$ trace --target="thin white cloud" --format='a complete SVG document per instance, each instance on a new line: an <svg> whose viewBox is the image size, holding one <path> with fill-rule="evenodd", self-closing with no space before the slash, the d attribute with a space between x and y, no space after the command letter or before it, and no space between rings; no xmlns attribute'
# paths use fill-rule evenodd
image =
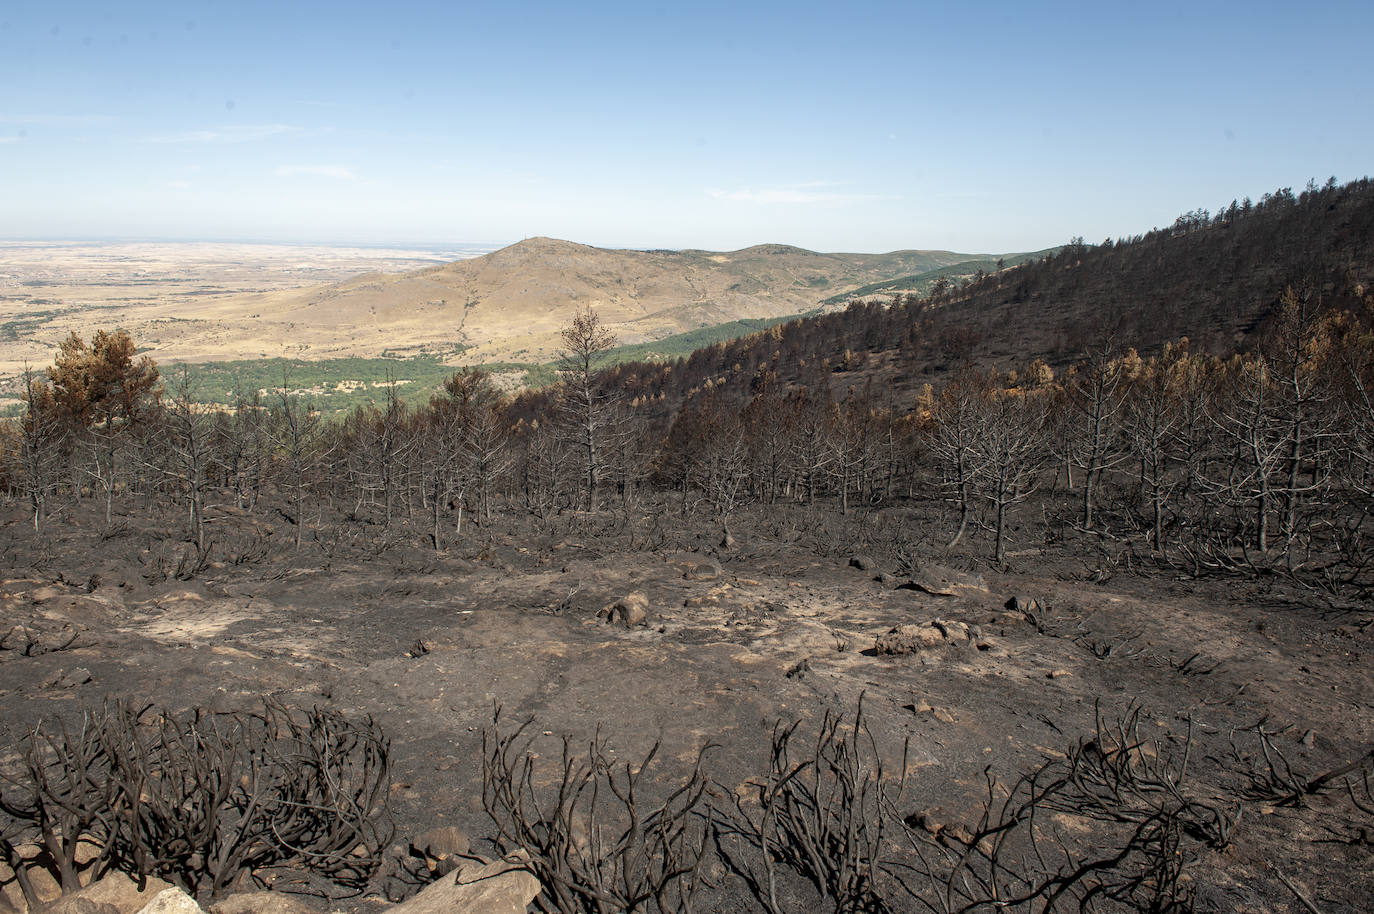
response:
<svg viewBox="0 0 1374 914"><path fill-rule="evenodd" d="M264 124L260 125L235 125L160 135L147 138L147 142L163 144L217 144L255 142L290 134L299 133L302 128L281 124Z"/></svg>
<svg viewBox="0 0 1374 914"><path fill-rule="evenodd" d="M19 136L0 136L0 145L19 143Z"/></svg>
<svg viewBox="0 0 1374 914"><path fill-rule="evenodd" d="M289 178L294 177L316 177L340 180L356 180L356 175L352 169L342 165L317 164L315 165L282 165L273 170L277 177Z"/></svg>
<svg viewBox="0 0 1374 914"><path fill-rule="evenodd" d="M86 127L108 125L116 119L112 116L99 114L79 115L44 114L32 114L30 115L0 115L0 123L49 127Z"/></svg>
<svg viewBox="0 0 1374 914"><path fill-rule="evenodd" d="M891 195L849 193L818 189L841 186L835 182L815 181L786 186L754 189L750 188L735 190L710 189L706 193L715 199L768 204L796 204L847 203L865 201L898 199Z"/></svg>
<svg viewBox="0 0 1374 914"><path fill-rule="evenodd" d="M167 187L172 189L181 190L192 188L191 182L184 180L172 180L167 183Z"/></svg>

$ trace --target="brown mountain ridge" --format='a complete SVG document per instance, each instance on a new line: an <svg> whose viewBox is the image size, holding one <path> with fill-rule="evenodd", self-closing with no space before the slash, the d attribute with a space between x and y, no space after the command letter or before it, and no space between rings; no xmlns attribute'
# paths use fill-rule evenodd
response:
<svg viewBox="0 0 1374 914"><path fill-rule="evenodd" d="M342 282L220 298L187 312L184 302L177 307L178 326L159 325L158 358L204 361L284 354L313 358L441 353L467 363L544 360L556 354L558 330L578 307L593 307L623 342L633 344L742 318L771 318L815 309L824 298L880 280L958 263L976 256L947 251L908 250L881 254L819 253L779 244L759 245L732 252L606 249L538 236L481 256L397 274L369 273ZM137 320L128 328L137 335Z"/></svg>

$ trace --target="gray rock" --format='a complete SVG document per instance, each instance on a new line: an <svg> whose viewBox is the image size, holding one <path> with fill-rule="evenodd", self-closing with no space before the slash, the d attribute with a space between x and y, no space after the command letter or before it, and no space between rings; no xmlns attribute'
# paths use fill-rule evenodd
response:
<svg viewBox="0 0 1374 914"><path fill-rule="evenodd" d="M297 896L264 891L233 894L211 904L208 908L209 914L320 914L320 910L308 904Z"/></svg>
<svg viewBox="0 0 1374 914"><path fill-rule="evenodd" d="M451 872L459 866L462 858L468 856L470 851L470 840L466 833L453 826L441 826L426 831L411 842L410 851L412 855L422 859L431 873L442 876Z"/></svg>
<svg viewBox="0 0 1374 914"><path fill-rule="evenodd" d="M432 828L418 836L411 842L411 849L415 856L426 856L438 859L454 856L463 856L468 854L471 846L469 837L465 832L455 826L442 826Z"/></svg>
<svg viewBox="0 0 1374 914"><path fill-rule="evenodd" d="M702 581L715 580L721 576L721 569L718 563L706 557L690 553L677 553L668 558L669 563L676 566L681 570L683 580Z"/></svg>
<svg viewBox="0 0 1374 914"><path fill-rule="evenodd" d="M928 623L901 624L876 638L875 649L879 654L900 655L949 647L966 646L973 642L973 635L966 623L936 619Z"/></svg>
<svg viewBox="0 0 1374 914"><path fill-rule="evenodd" d="M964 572L941 565L930 564L923 566L914 574L908 583L901 585L900 589L917 590L933 595L948 596L956 594L960 588L971 589L983 589L984 583L981 575Z"/></svg>
<svg viewBox="0 0 1374 914"><path fill-rule="evenodd" d="M620 624L627 628L632 628L638 626L647 625L648 598L642 591L635 591L598 611L598 616L611 624Z"/></svg>
<svg viewBox="0 0 1374 914"><path fill-rule="evenodd" d="M849 566L864 571L869 571L874 570L877 566L875 561L869 556L860 554L852 557L849 561Z"/></svg>
<svg viewBox="0 0 1374 914"><path fill-rule="evenodd" d="M136 914L142 910L160 893L172 888L170 884L154 877L148 877L142 889L124 873L114 871L95 882L58 900L55 904L68 905L79 899L84 899L99 906L110 906L120 914ZM88 914L83 911L69 911L65 914Z"/></svg>
<svg viewBox="0 0 1374 914"><path fill-rule="evenodd" d="M540 883L525 867L524 862L517 857L512 859L485 863L477 861L441 878L407 901L391 909L389 914L501 914L525 914L527 907L540 892Z"/></svg>
<svg viewBox="0 0 1374 914"><path fill-rule="evenodd" d="M41 914L120 914L119 910L109 903L96 901L88 897L69 895L58 899L40 909Z"/></svg>
<svg viewBox="0 0 1374 914"><path fill-rule="evenodd" d="M163 890L153 897L151 901L140 910L137 914L205 914L193 898L180 889L174 887Z"/></svg>

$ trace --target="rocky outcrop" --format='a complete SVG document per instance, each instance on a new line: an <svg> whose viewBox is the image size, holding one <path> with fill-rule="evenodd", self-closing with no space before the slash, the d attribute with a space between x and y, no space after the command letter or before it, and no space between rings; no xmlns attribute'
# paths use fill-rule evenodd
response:
<svg viewBox="0 0 1374 914"><path fill-rule="evenodd" d="M196 901L190 896L179 888L172 887L165 889L154 896L150 902L137 913L139 914L205 914Z"/></svg>
<svg viewBox="0 0 1374 914"><path fill-rule="evenodd" d="M391 909L388 914L499 914L525 914L526 908L540 892L540 882L527 870L524 859L513 857L509 859L489 862L477 858L438 880L407 901Z"/></svg>
<svg viewBox="0 0 1374 914"><path fill-rule="evenodd" d="M320 914L320 910L296 896L277 892L261 891L232 894L209 905L207 914Z"/></svg>
<svg viewBox="0 0 1374 914"><path fill-rule="evenodd" d="M977 628L962 622L936 619L929 622L899 625L876 638L875 649L879 654L902 655L953 647L968 647L976 644L981 634Z"/></svg>
<svg viewBox="0 0 1374 914"><path fill-rule="evenodd" d="M618 624L628 628L647 625L648 597L641 591L635 591L608 605L598 612L598 617L611 624Z"/></svg>

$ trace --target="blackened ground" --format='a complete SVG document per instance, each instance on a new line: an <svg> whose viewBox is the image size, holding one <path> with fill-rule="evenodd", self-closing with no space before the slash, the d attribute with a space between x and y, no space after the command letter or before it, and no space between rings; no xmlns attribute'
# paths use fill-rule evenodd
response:
<svg viewBox="0 0 1374 914"><path fill-rule="evenodd" d="M894 757L909 740L910 786L903 804L950 822L976 815L987 769L1007 781L1091 736L1098 716L1113 720L1139 707L1146 735L1194 740L1191 773L1216 802L1243 811L1230 848L1204 852L1190 872L1201 898L1216 909L1305 910L1274 867L1324 912L1366 910L1374 891L1373 821L1336 790L1289 808L1247 794L1252 773L1265 771L1255 727L1263 727L1294 770L1311 777L1350 761L1374 744L1374 613L1366 606L1339 607L1276 581L1185 580L1162 571L1104 577L1092 560L1036 549L1015 554L1008 572L921 547L923 518L792 506L756 509L731 521L735 545L722 550L719 527L675 517L563 518L542 526L511 520L469 529L440 555L408 528L344 527L295 551L281 515L222 508L212 513L213 564L182 580L169 578L190 548L179 539L180 514L123 516L106 536L100 510L76 505L36 537L22 509L10 509L0 530L0 629L23 625L39 651L0 650L0 741L7 755L39 718L72 717L110 697L135 697L174 709L250 707L262 694L374 716L393 740L393 806L403 838L438 824L458 824L479 840L493 832L481 805L481 736L498 706L507 722L533 717L543 754L552 761L562 733L584 742L600 729L619 759L638 758L660 739L664 782L688 770L703 742L714 741L709 774L729 788L763 772L772 722L800 718L813 725L827 708L851 713L861 693L877 740ZM937 619L977 625L983 648L952 646L894 656L872 651L877 637L898 625ZM603 623L597 611L634 590L648 597L648 625L630 629ZM722 876L710 909L751 910L741 882ZM1029 618L1004 606L1017 593L1041 604ZM63 651L39 652L66 639L63 631L79 638ZM856 552L870 557L866 571L850 565Z"/></svg>

